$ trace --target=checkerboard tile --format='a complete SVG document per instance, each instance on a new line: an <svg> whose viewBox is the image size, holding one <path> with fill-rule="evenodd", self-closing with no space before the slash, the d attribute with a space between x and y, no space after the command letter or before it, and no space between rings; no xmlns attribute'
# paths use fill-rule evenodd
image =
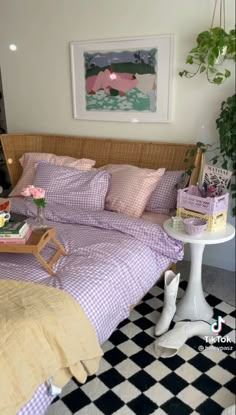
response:
<svg viewBox="0 0 236 415"><path fill-rule="evenodd" d="M104 354L97 376L89 377L85 385L79 385L76 380L72 379L48 410L47 415L146 415L207 415L211 414L220 415L223 409L234 403L235 381L235 375L236 371L234 354L232 350L225 351L213 349L206 349L207 344L203 338L193 337L181 348L177 355L169 359L156 358L154 347L154 331L155 323L162 310L164 295L163 284L153 287L140 303L131 313L130 318L121 323L118 328L103 346ZM214 317L221 316L225 319L222 335L235 339L235 309L212 295L206 294L206 299L214 309ZM183 293L186 288L186 281L180 281L180 289ZM226 343L222 344L217 343L213 346L233 346ZM200 352L201 346L205 349Z"/></svg>

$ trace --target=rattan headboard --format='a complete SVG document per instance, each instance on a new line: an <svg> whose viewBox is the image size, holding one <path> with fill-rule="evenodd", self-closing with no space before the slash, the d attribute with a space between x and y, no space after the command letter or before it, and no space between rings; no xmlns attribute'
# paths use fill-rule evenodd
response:
<svg viewBox="0 0 236 415"><path fill-rule="evenodd" d="M186 144L154 142L155 143L110 139L101 139L97 138L55 135L37 135L15 134L0 135L1 141L10 177L11 183L14 186L20 177L22 170L18 159L26 152L40 152L71 156L77 158L88 158L96 160L96 167L111 163L118 164L122 163L135 165L141 167L156 169L164 166L168 170L185 170L191 165L196 165L191 178L191 183L196 183L199 174L201 162L201 154L200 149L194 158L187 163L184 162L186 151L197 147L193 144Z"/></svg>

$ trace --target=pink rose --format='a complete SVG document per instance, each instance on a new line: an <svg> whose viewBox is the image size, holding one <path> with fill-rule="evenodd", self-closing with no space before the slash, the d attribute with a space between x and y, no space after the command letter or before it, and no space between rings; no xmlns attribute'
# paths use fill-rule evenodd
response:
<svg viewBox="0 0 236 415"><path fill-rule="evenodd" d="M27 186L27 187L22 190L21 194L26 197L30 197L32 195L31 191L32 193L32 188L34 188L34 186L30 185Z"/></svg>
<svg viewBox="0 0 236 415"><path fill-rule="evenodd" d="M41 188L34 187L33 185L29 185L25 188L24 188L21 194L26 197L30 197L31 196L35 199L43 199L45 196L45 190Z"/></svg>
<svg viewBox="0 0 236 415"><path fill-rule="evenodd" d="M41 188L35 188L31 189L31 194L34 199L43 199L45 196L45 190Z"/></svg>

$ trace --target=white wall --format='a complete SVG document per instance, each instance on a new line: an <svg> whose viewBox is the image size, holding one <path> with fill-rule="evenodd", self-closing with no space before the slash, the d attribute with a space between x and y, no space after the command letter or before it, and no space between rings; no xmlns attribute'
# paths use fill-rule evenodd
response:
<svg viewBox="0 0 236 415"><path fill-rule="evenodd" d="M210 26L215 0L50 0L0 0L0 57L7 121L9 132L38 132L107 137L127 138L183 142L195 142L200 139L209 142L217 140L215 120L218 115L221 101L234 93L234 75L222 86L211 85L207 82L204 75L189 80L180 78L177 73L184 67L184 61L187 53L194 43L196 34ZM165 33L175 34L174 93L173 101L174 115L174 122L170 124L95 122L80 121L72 119L72 105L69 48L69 41L76 40L102 39L132 36L159 35ZM207 248L205 260L217 266L233 269L235 262L230 250L234 245L229 243L227 247L215 247L213 251ZM226 30L234 27L234 0L226 0ZM19 49L15 52L11 52L8 46L14 42ZM230 63L229 68L234 70L234 66Z"/></svg>

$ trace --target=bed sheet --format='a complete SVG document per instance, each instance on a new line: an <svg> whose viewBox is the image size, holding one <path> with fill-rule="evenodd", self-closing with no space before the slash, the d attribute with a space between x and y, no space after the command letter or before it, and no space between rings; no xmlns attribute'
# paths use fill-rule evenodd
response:
<svg viewBox="0 0 236 415"><path fill-rule="evenodd" d="M152 212L143 212L141 219L146 220L155 224L157 224L161 226L163 229L164 222L168 219L170 219L170 215L158 213Z"/></svg>
<svg viewBox="0 0 236 415"><path fill-rule="evenodd" d="M71 211L68 218L68 209L63 210L63 206L48 206L46 214L48 225L56 227L58 238L64 246L69 255L60 259L55 266L56 276L50 277L38 263L32 255L6 254L0 254L0 278L9 278L24 281L29 281L59 288L67 291L80 303L94 327L98 337L100 344L107 340L121 321L128 317L130 306L136 304L155 283L171 261L175 262L183 257L183 245L167 236L159 225L153 224L141 219L133 219L109 212L85 212ZM32 399L21 410L17 415L44 415L52 399L47 394L46 385L40 385ZM21 200L12 208L16 212L32 216L35 212L33 204ZM54 246L48 246L44 251L44 256L49 258L54 250Z"/></svg>

